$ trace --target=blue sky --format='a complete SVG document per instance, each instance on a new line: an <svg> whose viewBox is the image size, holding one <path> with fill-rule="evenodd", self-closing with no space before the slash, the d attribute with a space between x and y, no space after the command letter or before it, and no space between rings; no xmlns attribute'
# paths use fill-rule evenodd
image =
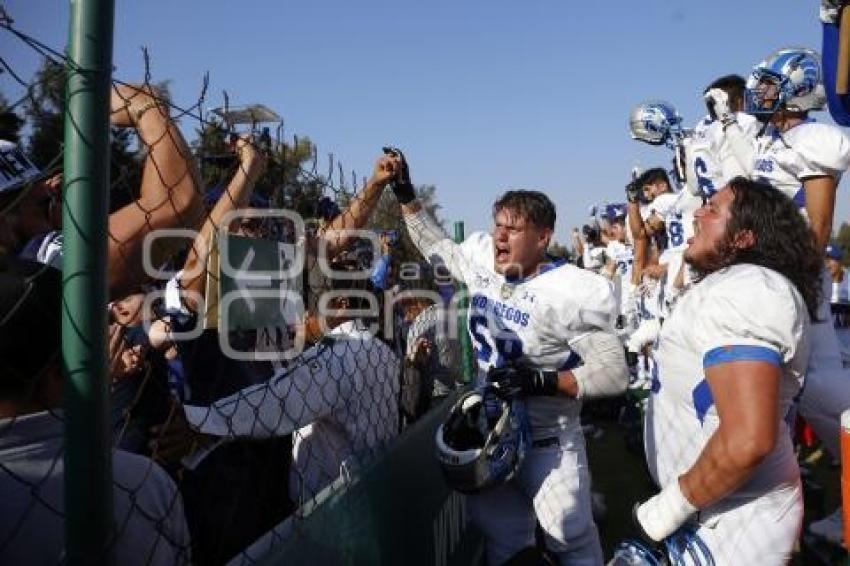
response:
<svg viewBox="0 0 850 566"><path fill-rule="evenodd" d="M466 221L467 231L489 227L491 201L506 188L532 188L547 191L558 207L557 239L568 242L568 229L584 222L588 205L606 200L619 202L632 165L647 167L670 162L668 152L631 141L626 126L629 109L646 98L662 98L673 102L690 125L704 114L700 92L714 77L733 72L744 74L774 48L791 44L821 48L816 1L780 0L773 2L646 0L606 3L553 0L384 1L376 0L242 1L116 1L114 62L118 79L131 81L142 77L141 45L150 48L153 80L170 80L175 103L186 106L196 102L204 72L210 71L209 107L222 104L222 91L227 90L232 104L263 102L285 117L287 134L309 135L318 146L320 157L332 152L350 170L366 176L383 143L394 143L407 152L415 182L435 184L445 219ZM68 1L12 0L4 3L17 28L61 49L68 35ZM39 61L6 32L0 32L0 53L21 75L29 77ZM841 185L836 225L850 216L845 182ZM0 89L11 95L8 79L0 75Z"/></svg>

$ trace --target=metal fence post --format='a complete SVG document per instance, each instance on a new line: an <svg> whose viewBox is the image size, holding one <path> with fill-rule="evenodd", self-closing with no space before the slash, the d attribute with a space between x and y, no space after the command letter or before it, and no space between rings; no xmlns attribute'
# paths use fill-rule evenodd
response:
<svg viewBox="0 0 850 566"><path fill-rule="evenodd" d="M107 300L106 269L109 180L109 102L111 82L114 0L71 0L64 136L63 236L64 240L62 336L63 365L65 373L65 496L67 561L73 565L108 563L107 548L112 532L113 512L112 501L111 446L109 431L109 402L106 375L106 306Z"/></svg>
<svg viewBox="0 0 850 566"><path fill-rule="evenodd" d="M458 337L460 349L461 363L461 378L462 382L467 384L472 383L474 375L471 341L467 329L467 312L469 301L467 294L467 287L462 283L460 283L458 289L463 297L458 305L460 315L457 322L458 326ZM465 238L465 226L463 221L456 221L454 224L454 241L459 244L463 242Z"/></svg>

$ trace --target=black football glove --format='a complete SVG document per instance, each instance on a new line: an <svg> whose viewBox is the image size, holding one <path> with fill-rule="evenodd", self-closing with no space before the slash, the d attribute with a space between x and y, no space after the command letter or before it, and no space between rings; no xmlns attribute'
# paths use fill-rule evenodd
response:
<svg viewBox="0 0 850 566"><path fill-rule="evenodd" d="M498 368L491 368L487 375L488 382L493 386L495 390L506 395L520 394L524 396L555 396L558 391L558 373L553 370L543 370L531 368L524 366L511 364Z"/></svg>
<svg viewBox="0 0 850 566"><path fill-rule="evenodd" d="M397 157L400 159L401 169L396 179L391 182L391 188L399 203L404 204L408 204L416 199L416 194L410 178L409 169L403 152L399 149L392 146L386 146L382 148L385 154L392 157Z"/></svg>

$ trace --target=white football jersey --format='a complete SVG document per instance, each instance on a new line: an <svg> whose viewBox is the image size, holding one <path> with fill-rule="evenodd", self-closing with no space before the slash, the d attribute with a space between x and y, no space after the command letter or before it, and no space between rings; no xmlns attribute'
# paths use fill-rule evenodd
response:
<svg viewBox="0 0 850 566"><path fill-rule="evenodd" d="M706 115L695 127L691 136L685 140L687 167L686 189L693 195L703 194L709 196L727 184L736 173L746 173L737 166L736 171L724 170L723 164L735 159L731 155L731 150L726 140L722 122L710 118ZM736 121L743 131L745 137L753 143L760 128L760 123L753 116L743 113L736 113Z"/></svg>
<svg viewBox="0 0 850 566"><path fill-rule="evenodd" d="M514 361L540 368L558 370L571 369L581 363L580 357L571 350L571 345L593 330L606 330L613 333L618 308L610 281L604 277L568 264L552 264L537 275L524 280L510 282L494 271L493 244L491 236L484 233L474 233L461 245L454 243L443 234L425 212L404 216L410 235L425 257L432 259L436 256L445 263L454 277L465 282L469 291L468 329L473 342L478 370L478 382L483 384L489 369ZM566 428L579 426L580 401L562 396L527 397L526 403L534 435L545 434L547 428Z"/></svg>
<svg viewBox="0 0 850 566"><path fill-rule="evenodd" d="M850 140L838 127L808 121L800 124L781 134L776 130L771 128L756 140L756 155L752 177L769 183L792 199L801 210L805 210L805 194L801 182L809 177L828 176L839 179L841 175L850 165Z"/></svg>
<svg viewBox="0 0 850 566"><path fill-rule="evenodd" d="M592 246L585 242L583 256L583 265L585 269L597 272L604 267L606 247L600 246Z"/></svg>
<svg viewBox="0 0 850 566"><path fill-rule="evenodd" d="M684 140L686 161L686 190L693 194L703 194L710 195L721 187L722 169L712 146L712 128L716 121L712 121L707 115L695 127L691 135Z"/></svg>
<svg viewBox="0 0 850 566"><path fill-rule="evenodd" d="M676 193L670 192L661 194L650 203L649 208L664 220L667 237L667 249L683 252L688 245L688 239L694 235L693 220L693 213L702 206L702 199L685 190Z"/></svg>
<svg viewBox="0 0 850 566"><path fill-rule="evenodd" d="M711 274L684 294L661 330L654 355L656 363L647 415L645 444L648 462L653 477L660 486L668 485L693 466L704 447L720 423L709 384L705 377L705 369L713 365L742 360L767 361L782 369L776 425L778 429L776 446L756 469L750 478L729 497L752 497L782 483L796 481L798 470L785 417L802 385L808 358L807 332L809 320L803 300L790 281L773 270L747 264L740 264Z"/></svg>
<svg viewBox="0 0 850 566"><path fill-rule="evenodd" d="M606 251L607 258L615 263L615 277L619 279L619 286L614 286L620 290L617 295L619 306L619 314L626 315L634 309L632 276L634 257L634 250L631 245L617 241L612 241L607 244Z"/></svg>

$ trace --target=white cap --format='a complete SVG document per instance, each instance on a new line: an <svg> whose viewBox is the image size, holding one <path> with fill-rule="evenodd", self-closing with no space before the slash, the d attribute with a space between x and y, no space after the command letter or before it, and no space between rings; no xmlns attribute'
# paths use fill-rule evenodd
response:
<svg viewBox="0 0 850 566"><path fill-rule="evenodd" d="M17 144L4 140L0 140L0 194L20 187L27 182L32 180L40 176L41 172L29 159L19 147Z"/></svg>
<svg viewBox="0 0 850 566"><path fill-rule="evenodd" d="M850 432L850 407L841 414L840 420L841 428L846 431Z"/></svg>

